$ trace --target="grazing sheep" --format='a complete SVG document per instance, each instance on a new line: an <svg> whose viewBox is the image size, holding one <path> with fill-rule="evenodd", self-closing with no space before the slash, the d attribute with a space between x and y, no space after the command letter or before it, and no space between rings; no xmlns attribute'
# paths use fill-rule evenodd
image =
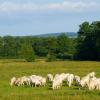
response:
<svg viewBox="0 0 100 100"><path fill-rule="evenodd" d="M100 90L100 79L99 77L96 81L97 84L96 87L97 90Z"/></svg>
<svg viewBox="0 0 100 100"><path fill-rule="evenodd" d="M89 82L91 78L95 78L95 72L92 72L86 75L86 76L82 78L80 83L82 87L87 87L89 84Z"/></svg>
<svg viewBox="0 0 100 100"><path fill-rule="evenodd" d="M16 83L15 81L16 86L22 86L23 84L21 80L21 78L17 78Z"/></svg>
<svg viewBox="0 0 100 100"><path fill-rule="evenodd" d="M53 89L57 89L61 87L62 85L63 79L62 78L63 74L56 74L53 81L52 86Z"/></svg>
<svg viewBox="0 0 100 100"><path fill-rule="evenodd" d="M40 86L41 86L41 82L37 79L35 79L35 87Z"/></svg>
<svg viewBox="0 0 100 100"><path fill-rule="evenodd" d="M89 78L90 77L86 76L81 79L80 84L82 87L86 87L88 85L89 81Z"/></svg>
<svg viewBox="0 0 100 100"><path fill-rule="evenodd" d="M37 87L35 86L41 86L41 82L36 78L31 78L31 84L32 88L33 86Z"/></svg>
<svg viewBox="0 0 100 100"><path fill-rule="evenodd" d="M46 78L42 78L41 83L42 86L45 86L46 84Z"/></svg>
<svg viewBox="0 0 100 100"><path fill-rule="evenodd" d="M75 75L74 79L79 87L80 84L80 80L81 82L80 77L80 76Z"/></svg>
<svg viewBox="0 0 100 100"><path fill-rule="evenodd" d="M59 76L61 74L56 74L53 80L56 80Z"/></svg>
<svg viewBox="0 0 100 100"><path fill-rule="evenodd" d="M69 74L62 73L60 74L56 74L53 81L52 86L53 89L57 89L61 87L63 83L63 80L64 82L67 78Z"/></svg>
<svg viewBox="0 0 100 100"><path fill-rule="evenodd" d="M30 76L31 84L31 86L38 86L36 85L41 86L45 86L46 84L46 78L45 78L41 76L37 76L35 75L33 76L34 75Z"/></svg>
<svg viewBox="0 0 100 100"><path fill-rule="evenodd" d="M57 80L53 80L52 88L55 89L57 89L61 87L62 85L62 80L60 79L55 79Z"/></svg>
<svg viewBox="0 0 100 100"><path fill-rule="evenodd" d="M30 78L26 76L22 76L24 77L21 77L21 81L22 85L30 85Z"/></svg>
<svg viewBox="0 0 100 100"><path fill-rule="evenodd" d="M53 75L52 74L48 74L47 76L47 80L50 82L54 81L53 80Z"/></svg>
<svg viewBox="0 0 100 100"><path fill-rule="evenodd" d="M94 90L95 89L100 90L100 79L95 77L89 79L88 88L90 90Z"/></svg>
<svg viewBox="0 0 100 100"><path fill-rule="evenodd" d="M15 84L16 80L16 77L12 77L10 83L11 86L17 85Z"/></svg>
<svg viewBox="0 0 100 100"><path fill-rule="evenodd" d="M41 86L45 86L46 85L46 81L49 80L47 81L52 82L52 88L53 90L56 89L62 88L60 87L62 86L64 81L66 81L69 87L71 87L72 84L74 80L76 80L74 81L78 84L76 85L79 86L81 85L82 87L86 87L90 90L95 90L93 89L100 90L100 78L96 78L95 76L95 72L92 72L88 74L81 79L80 80L80 76L75 75L67 73L56 74L54 78L53 79L53 75L51 74L47 74L47 78L41 76L33 75L29 76L25 76L17 78L16 77L12 77L10 81L10 85L12 86L16 85L14 86L23 86L25 85L35 87Z"/></svg>
<svg viewBox="0 0 100 100"><path fill-rule="evenodd" d="M66 80L68 84L68 85L70 88L72 84L74 79L74 75L73 74L70 74L67 76L67 80Z"/></svg>
<svg viewBox="0 0 100 100"><path fill-rule="evenodd" d="M92 73L87 74L87 76L92 78L95 77L95 72L90 72Z"/></svg>
<svg viewBox="0 0 100 100"><path fill-rule="evenodd" d="M88 86L89 90L93 90L96 89L97 85L97 79L95 78L90 78L89 81Z"/></svg>

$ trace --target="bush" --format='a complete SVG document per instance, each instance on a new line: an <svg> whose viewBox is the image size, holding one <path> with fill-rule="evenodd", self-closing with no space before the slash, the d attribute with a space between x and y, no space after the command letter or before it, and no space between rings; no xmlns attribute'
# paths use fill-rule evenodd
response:
<svg viewBox="0 0 100 100"><path fill-rule="evenodd" d="M64 53L59 53L57 56L57 58L65 60L66 59L71 59L72 60L73 59L73 55L71 54L66 53L62 54Z"/></svg>
<svg viewBox="0 0 100 100"><path fill-rule="evenodd" d="M52 54L50 55L49 53L47 56L47 60L45 61L49 62L54 61L56 60L56 56Z"/></svg>
<svg viewBox="0 0 100 100"><path fill-rule="evenodd" d="M33 53L32 55L28 55L26 58L26 61L29 62L34 62L35 60L35 55Z"/></svg>

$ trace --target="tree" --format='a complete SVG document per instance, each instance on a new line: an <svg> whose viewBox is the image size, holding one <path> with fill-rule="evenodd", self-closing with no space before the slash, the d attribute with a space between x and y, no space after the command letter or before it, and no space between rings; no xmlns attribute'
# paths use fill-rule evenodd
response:
<svg viewBox="0 0 100 100"><path fill-rule="evenodd" d="M59 35L57 39L58 47L58 51L62 53L67 52L68 52L69 48L69 39L63 32L60 36Z"/></svg>
<svg viewBox="0 0 100 100"><path fill-rule="evenodd" d="M77 48L76 58L80 59L81 60L100 60L100 21L95 21L97 22L92 22L94 23L90 24L87 22L82 23L80 26L79 33L78 31L77 45L76 50Z"/></svg>
<svg viewBox="0 0 100 100"><path fill-rule="evenodd" d="M73 41L72 43L73 40L69 38L68 37L66 34L62 33L61 35L57 37L58 49L57 48L58 53L57 57L61 59L72 59L73 57L72 58L74 50L73 48L74 46L73 45Z"/></svg>
<svg viewBox="0 0 100 100"><path fill-rule="evenodd" d="M44 57L48 54L48 50L47 45L48 47L46 38L36 38L34 42L33 40L32 46L34 51L37 56Z"/></svg>

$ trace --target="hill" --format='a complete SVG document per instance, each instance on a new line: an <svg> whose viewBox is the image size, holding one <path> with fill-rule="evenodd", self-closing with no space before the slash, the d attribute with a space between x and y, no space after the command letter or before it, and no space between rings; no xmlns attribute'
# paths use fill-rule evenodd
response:
<svg viewBox="0 0 100 100"><path fill-rule="evenodd" d="M63 33L48 33L46 34L34 35L37 37L56 37L60 35L61 34ZM64 32L64 34L65 34L71 38L73 38L77 37L77 33L73 32Z"/></svg>

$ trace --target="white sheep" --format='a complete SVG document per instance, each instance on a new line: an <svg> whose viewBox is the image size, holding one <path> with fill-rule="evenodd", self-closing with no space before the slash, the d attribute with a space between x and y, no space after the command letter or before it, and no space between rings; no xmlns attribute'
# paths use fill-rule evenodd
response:
<svg viewBox="0 0 100 100"><path fill-rule="evenodd" d="M97 84L96 87L97 90L100 90L100 79L99 77L96 81Z"/></svg>
<svg viewBox="0 0 100 100"><path fill-rule="evenodd" d="M88 76L86 76L82 78L80 82L80 84L82 87L86 87L87 86L89 82L89 78L91 77Z"/></svg>
<svg viewBox="0 0 100 100"><path fill-rule="evenodd" d="M80 80L81 82L80 76L75 75L74 80L76 81L77 85L80 85Z"/></svg>
<svg viewBox="0 0 100 100"><path fill-rule="evenodd" d="M89 81L88 85L87 85L89 89L90 90L92 90L96 89L97 85L97 79L95 78L90 78Z"/></svg>
<svg viewBox="0 0 100 100"><path fill-rule="evenodd" d="M86 75L91 78L95 77L95 72L92 72L88 74Z"/></svg>
<svg viewBox="0 0 100 100"><path fill-rule="evenodd" d="M41 82L36 78L31 78L31 86L35 86L36 87L37 86L41 86Z"/></svg>
<svg viewBox="0 0 100 100"><path fill-rule="evenodd" d="M61 85L62 87L64 81L67 81L68 86L71 87L72 84L75 79L75 81L79 87L80 84L82 87L86 87L90 90L94 90L95 89L100 90L100 78L96 78L95 76L95 72L92 72L90 73L85 76L80 80L80 76L75 75L75 76L72 74L66 73L56 74L54 78L53 79L53 75L51 74L47 74L47 78L43 77L41 76L34 75L28 76L18 77L20 78L13 77L11 78L10 85L12 86L16 85L14 86L21 86L25 85L38 87L36 86L44 86L46 85L46 81L48 81L45 79L48 79L49 82L52 82L52 89L57 89L61 88Z"/></svg>
<svg viewBox="0 0 100 100"><path fill-rule="evenodd" d="M54 81L53 80L53 75L51 74L47 74L47 80L50 82Z"/></svg>
<svg viewBox="0 0 100 100"><path fill-rule="evenodd" d="M15 78L17 77L12 77L10 83L11 86L17 85L15 83L17 79Z"/></svg>
<svg viewBox="0 0 100 100"><path fill-rule="evenodd" d="M53 89L57 89L61 87L63 82L64 81L68 78L66 77L70 74L60 73L62 74L56 74L53 81L52 86Z"/></svg>
<svg viewBox="0 0 100 100"><path fill-rule="evenodd" d="M41 81L40 81L42 86L45 86L46 84L46 78L42 78Z"/></svg>
<svg viewBox="0 0 100 100"><path fill-rule="evenodd" d="M94 90L95 89L100 90L100 79L95 77L89 79L89 83L88 86L89 90Z"/></svg>
<svg viewBox="0 0 100 100"><path fill-rule="evenodd" d="M56 89L60 88L62 84L62 80L60 79L55 79L57 80L53 80L52 88L55 89Z"/></svg>
<svg viewBox="0 0 100 100"><path fill-rule="evenodd" d="M22 78L21 76L21 81L22 85L30 85L31 83L31 81L29 77L27 76L23 76Z"/></svg>
<svg viewBox="0 0 100 100"><path fill-rule="evenodd" d="M81 79L80 83L82 87L87 87L89 84L89 82L91 78L95 78L95 72L92 72L86 75L86 76Z"/></svg>
<svg viewBox="0 0 100 100"><path fill-rule="evenodd" d="M57 74L55 75L53 80L56 80L59 76L61 74Z"/></svg>
<svg viewBox="0 0 100 100"><path fill-rule="evenodd" d="M66 80L68 84L69 88L72 84L74 79L74 75L73 74L69 74L67 77L67 80Z"/></svg>

